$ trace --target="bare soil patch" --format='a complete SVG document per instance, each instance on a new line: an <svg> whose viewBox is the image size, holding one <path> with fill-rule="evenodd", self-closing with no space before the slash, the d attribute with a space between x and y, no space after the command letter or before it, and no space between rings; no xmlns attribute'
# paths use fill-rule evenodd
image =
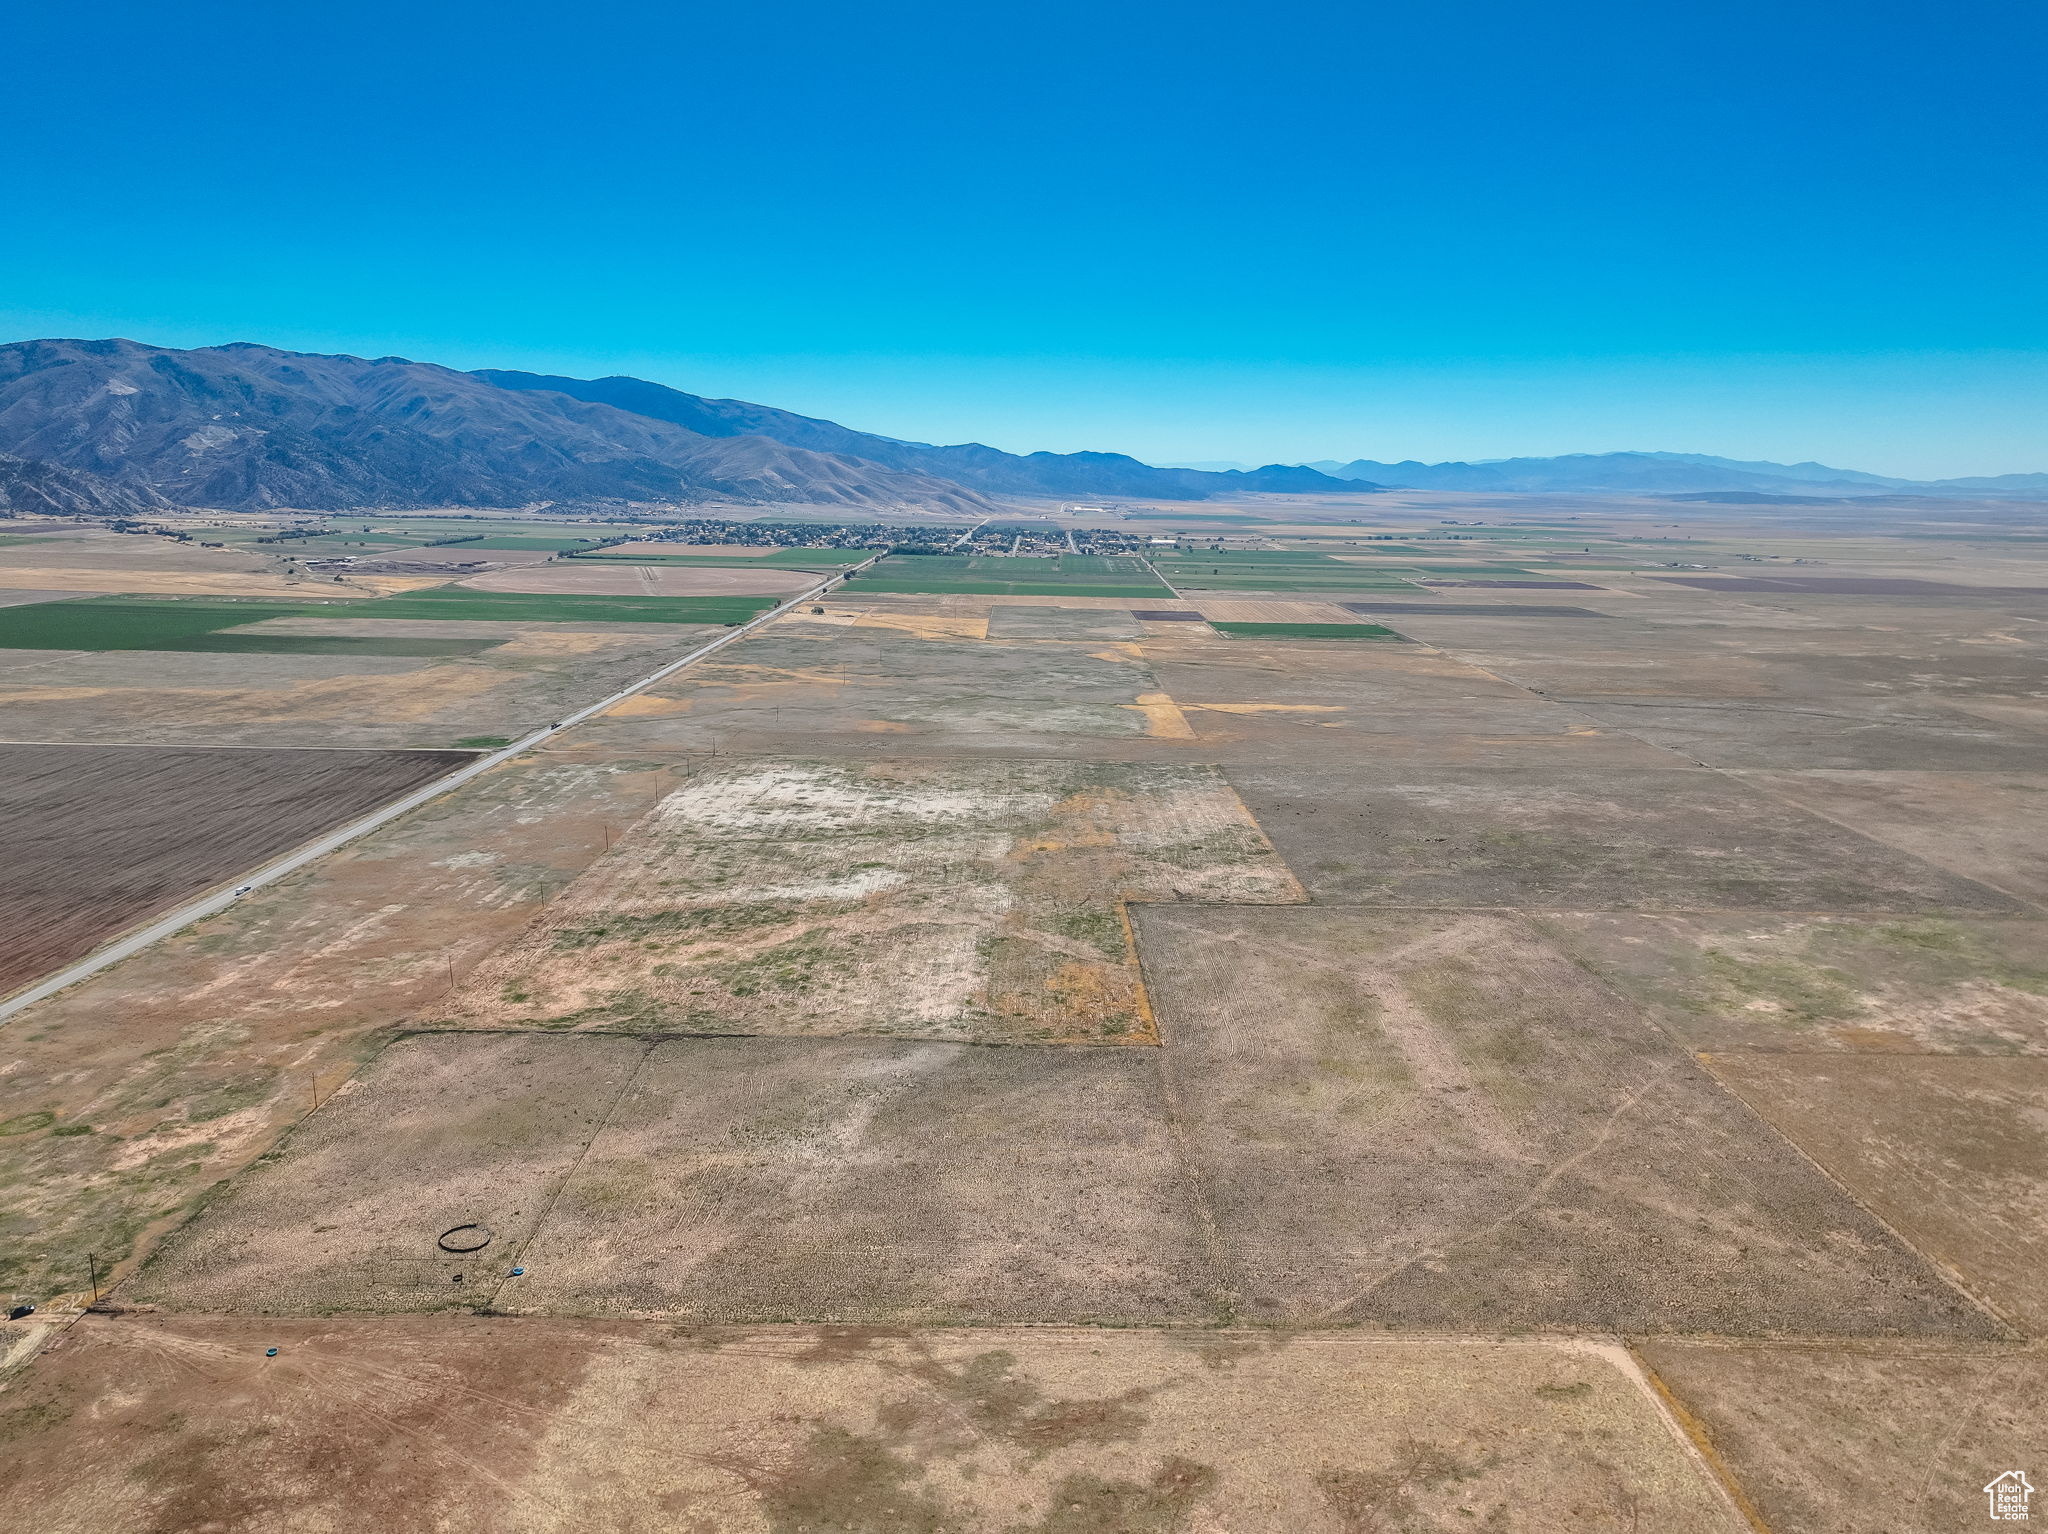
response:
<svg viewBox="0 0 2048 1534"><path fill-rule="evenodd" d="M460 752L194 750L48 745L0 745L0 861L8 870L0 885L0 993L8 992L88 952L107 937L472 760Z"/></svg>
<svg viewBox="0 0 2048 1534"><path fill-rule="evenodd" d="M1731 1055L1712 1057L1713 1071L1916 1245L1963 1275L1967 1285L2032 1335L2048 1327L2048 1060L2007 1058Z"/></svg>
<svg viewBox="0 0 2048 1534"><path fill-rule="evenodd" d="M248 1321L127 1316L89 1318L10 1395L15 1435L0 1469L0 1493L28 1527L63 1534L226 1527L252 1534L434 1534L477 1528L516 1534L623 1534L654 1529L769 1534L825 1529L847 1534L1169 1534L1199 1528L1246 1534L1355 1534L1376 1529L1484 1529L1502 1534L1742 1534L1744 1525L1666 1424L1620 1350L1582 1345L1293 1337L1024 1328L896 1334L869 1329L781 1327L679 1330L650 1324L405 1317Z"/></svg>
<svg viewBox="0 0 2048 1534"><path fill-rule="evenodd" d="M1206 910L1148 907L1138 913L1142 952L1160 1014L1165 1065L1228 1262L1251 1316L1298 1325L1345 1323L1490 1332L1530 1330L1997 1337L2003 1330L1717 1086L1697 1064L1517 918L1483 913L1384 914L1352 910Z"/></svg>
<svg viewBox="0 0 2048 1534"><path fill-rule="evenodd" d="M477 1025L706 1033L874 1033L933 1037L1148 1043L1154 1037L1121 909L1126 900L1295 901L1301 890L1215 769L1158 765L790 761L755 759L708 768L658 806L601 862L562 894L527 934L479 967L438 1018Z"/></svg>
<svg viewBox="0 0 2048 1534"><path fill-rule="evenodd" d="M1635 1000L1689 1048L1712 1051L1944 1053L2048 1055L2048 923L1912 917L1888 920L1822 915L1648 915L1542 913L1535 918L1545 931Z"/></svg>
<svg viewBox="0 0 2048 1534"><path fill-rule="evenodd" d="M1226 773L1283 857L1318 899L1375 905L1681 910L1741 909L2007 914L2023 909L2008 896L1854 833L1719 774L1692 770L1563 772L1442 770L1401 776L1354 768L1231 766Z"/></svg>
<svg viewBox="0 0 2048 1534"><path fill-rule="evenodd" d="M1639 1345L1639 1352L1735 1476L1768 1529L1805 1534L1948 1534L1990 1525L1983 1486L2006 1469L2048 1464L2048 1353L2041 1349L1916 1343L1898 1346L1787 1344L1758 1347L1722 1342L1654 1338Z"/></svg>

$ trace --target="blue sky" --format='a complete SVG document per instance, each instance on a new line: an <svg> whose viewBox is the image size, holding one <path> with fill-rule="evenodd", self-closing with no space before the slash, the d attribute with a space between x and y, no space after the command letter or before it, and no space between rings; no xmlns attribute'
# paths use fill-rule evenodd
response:
<svg viewBox="0 0 2048 1534"><path fill-rule="evenodd" d="M0 39L11 80L0 100L0 331L17 336L121 334L177 346L239 339L445 362L654 377L697 392L755 398L904 437L1177 459L1442 458L1645 447L1825 461L1910 475L2048 470L2048 124L2040 105L2048 10L2020 0L1406 4L778 4L131 4L18 8Z"/></svg>

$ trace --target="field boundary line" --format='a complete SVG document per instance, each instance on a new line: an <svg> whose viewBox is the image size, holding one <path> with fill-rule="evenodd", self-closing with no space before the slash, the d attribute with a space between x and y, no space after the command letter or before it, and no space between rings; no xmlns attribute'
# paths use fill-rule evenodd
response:
<svg viewBox="0 0 2048 1534"><path fill-rule="evenodd" d="M1771 1528L1719 1451L1706 1424L1687 1408L1630 1341L1623 1340L1620 1351L1667 1428L1701 1468L1729 1506L1741 1516L1755 1534L1774 1534Z"/></svg>
<svg viewBox="0 0 2048 1534"><path fill-rule="evenodd" d="M274 882L492 770L733 643L877 562L878 554L858 565L831 575L638 680L502 748L492 751L375 811L232 880L222 881L211 890L138 929L109 941L61 971L0 1001L0 1023L198 921L222 912L247 893Z"/></svg>

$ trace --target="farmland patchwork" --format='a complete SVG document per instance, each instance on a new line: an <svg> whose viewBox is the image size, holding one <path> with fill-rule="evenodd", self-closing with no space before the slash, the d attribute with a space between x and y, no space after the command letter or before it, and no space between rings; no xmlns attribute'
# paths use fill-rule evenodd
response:
<svg viewBox="0 0 2048 1534"><path fill-rule="evenodd" d="M849 1534L1331 1534L1433 1529L1942 1534L1980 1517L1992 1474L2048 1462L2048 1246L2048 632L2034 545L1929 508L1913 532L1846 531L1819 513L1388 493L1034 515L961 541L904 513L901 552L735 638L731 628L871 552L819 507L712 531L538 514L222 518L186 541L51 522L0 544L0 979L24 986L148 918L518 738L542 743L6 1020L0 1051L0 1301L39 1308L0 1325L0 1523L91 1530L845 1530Z"/></svg>

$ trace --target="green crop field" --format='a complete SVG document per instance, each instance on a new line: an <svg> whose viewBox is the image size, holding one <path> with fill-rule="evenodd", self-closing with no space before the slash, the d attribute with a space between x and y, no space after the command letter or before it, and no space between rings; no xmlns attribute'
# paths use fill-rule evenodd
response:
<svg viewBox="0 0 2048 1534"><path fill-rule="evenodd" d="M435 638L419 636L391 637L293 634L231 631L198 634L178 641L155 644L148 648L199 652L429 657L476 654L505 642L504 638Z"/></svg>
<svg viewBox="0 0 2048 1534"><path fill-rule="evenodd" d="M1251 638L1258 637L1351 640L1399 640L1402 636L1381 625L1364 623L1227 622L1211 620L1210 627L1229 636Z"/></svg>
<svg viewBox="0 0 2048 1534"><path fill-rule="evenodd" d="M352 616L357 603L314 604L186 598L100 597L0 608L0 648L106 651L206 648L192 643L222 630L280 617L312 615Z"/></svg>
<svg viewBox="0 0 2048 1534"><path fill-rule="evenodd" d="M335 636L241 632L248 626L273 618L306 616L390 619L463 619L536 622L737 624L776 604L774 597L552 596L441 588L388 598L301 603L198 598L100 597L0 607L0 649L126 650L385 655L446 655L475 653L504 641L497 639Z"/></svg>

